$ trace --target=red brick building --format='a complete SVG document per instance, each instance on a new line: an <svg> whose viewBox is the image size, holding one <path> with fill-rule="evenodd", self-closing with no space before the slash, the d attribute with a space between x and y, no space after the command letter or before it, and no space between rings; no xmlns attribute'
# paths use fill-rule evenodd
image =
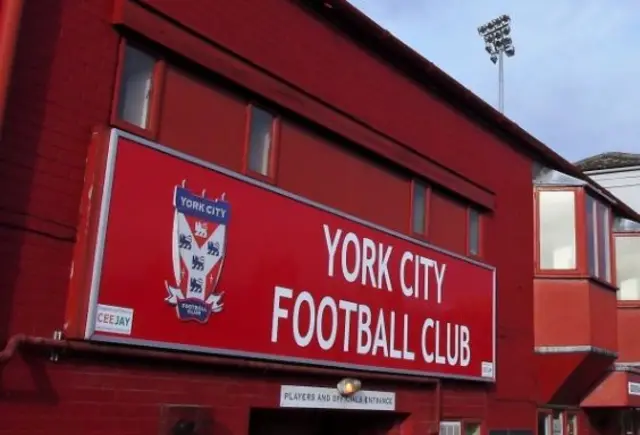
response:
<svg viewBox="0 0 640 435"><path fill-rule="evenodd" d="M540 403L548 404L558 386L540 377L541 360L531 349L576 344L574 337L552 339L545 335L547 318L538 314L545 282L532 280L535 247L532 167L543 166L583 181L582 173L342 1L78 0L26 2L2 0L1 64L13 66L0 85L2 140L0 151L2 277L0 335L8 345L1 354L0 433L170 433L177 422L194 422L199 434L363 433L532 433ZM617 216L638 219L634 212L595 188L590 193ZM353 396L337 395L336 383L355 378L363 387ZM588 350L590 376L614 360ZM612 349L612 337L596 328L590 337L598 348ZM615 310L615 301L593 289L593 303ZM584 430L599 430L585 418ZM358 324L357 332L349 329L347 318Z"/></svg>

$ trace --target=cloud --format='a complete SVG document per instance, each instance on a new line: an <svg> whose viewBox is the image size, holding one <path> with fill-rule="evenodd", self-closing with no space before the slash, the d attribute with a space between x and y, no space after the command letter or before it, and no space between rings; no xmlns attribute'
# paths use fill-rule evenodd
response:
<svg viewBox="0 0 640 435"><path fill-rule="evenodd" d="M640 152L640 51L637 47L640 36L640 3L635 0L563 0L535 2L495 0L350 0L352 4L488 102L497 106L497 69L489 60L477 31L479 25L504 13L511 15L516 56L505 61L505 114L535 136L570 160L575 160L604 151Z"/></svg>

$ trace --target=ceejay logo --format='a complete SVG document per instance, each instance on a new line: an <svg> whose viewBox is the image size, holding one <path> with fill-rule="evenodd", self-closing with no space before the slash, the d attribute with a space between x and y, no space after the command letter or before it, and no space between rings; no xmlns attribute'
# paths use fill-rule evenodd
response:
<svg viewBox="0 0 640 435"><path fill-rule="evenodd" d="M174 277L174 286L166 280L166 287L169 295L165 300L176 308L177 315L180 320L206 323L212 314L223 310L222 293L218 288L226 252L226 233L230 215L230 205L224 198L224 194L214 199L206 199L204 190L199 197L186 189L184 180L181 186L176 186L174 194L174 215L172 237L172 254Z"/></svg>

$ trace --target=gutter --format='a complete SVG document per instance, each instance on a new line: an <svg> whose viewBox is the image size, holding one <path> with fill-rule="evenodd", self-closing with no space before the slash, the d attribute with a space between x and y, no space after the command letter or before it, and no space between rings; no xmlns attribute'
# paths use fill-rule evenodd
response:
<svg viewBox="0 0 640 435"><path fill-rule="evenodd" d="M0 7L0 107L0 141L4 124L4 119L13 69L17 43L24 2L24 0L1 0Z"/></svg>
<svg viewBox="0 0 640 435"><path fill-rule="evenodd" d="M605 169L585 170L584 172L587 176L591 177L597 175L611 174L628 172L635 171L640 171L640 165L634 165L632 166L628 166L612 168Z"/></svg>

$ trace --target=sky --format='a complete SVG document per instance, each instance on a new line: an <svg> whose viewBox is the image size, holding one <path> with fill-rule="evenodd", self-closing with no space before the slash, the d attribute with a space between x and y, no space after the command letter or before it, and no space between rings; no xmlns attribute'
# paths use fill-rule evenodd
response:
<svg viewBox="0 0 640 435"><path fill-rule="evenodd" d="M517 0L348 0L383 27L493 106L498 105L498 69L490 60L477 29L481 24L506 13L512 18L512 36L516 51L515 57L505 59L505 114L534 136L571 161L608 151L640 152L640 0L552 0L537 1Z"/></svg>

